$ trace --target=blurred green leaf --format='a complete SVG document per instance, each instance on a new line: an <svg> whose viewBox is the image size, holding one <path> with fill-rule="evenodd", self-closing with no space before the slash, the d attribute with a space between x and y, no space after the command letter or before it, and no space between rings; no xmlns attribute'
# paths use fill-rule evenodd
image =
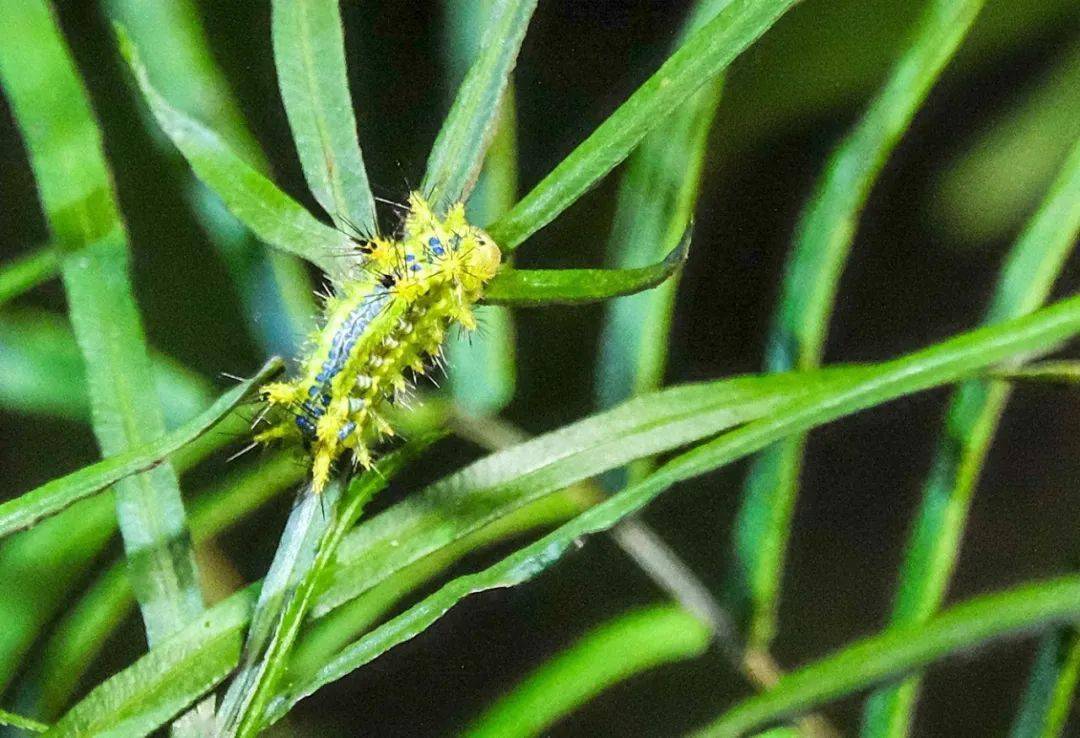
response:
<svg viewBox="0 0 1080 738"><path fill-rule="evenodd" d="M316 199L341 229L367 237L377 234L376 210L357 138L355 115L348 85L343 32L338 0L275 0L272 4L272 39L279 86L294 140L307 183Z"/></svg>
<svg viewBox="0 0 1080 738"><path fill-rule="evenodd" d="M107 568L57 623L27 673L23 675L15 704L24 712L51 720L60 714L90 667L134 606L134 597L123 561L117 561ZM281 453L264 459L249 467L225 476L207 489L195 495L189 506L189 522L194 542L198 545L216 536L258 509L265 502L296 484L306 475L309 466L293 454Z"/></svg>
<svg viewBox="0 0 1080 738"><path fill-rule="evenodd" d="M720 101L722 78L717 77L683 103L660 127L648 134L630 157L619 188L614 221L607 247L609 265L621 269L645 266L673 246L688 227L696 203L711 125ZM606 308L595 380L595 394L599 407L609 407L644 391L655 389L662 383L678 276L651 291L611 301ZM716 14L727 0L701 0L696 4L681 33L683 38ZM625 473L608 478L611 487L620 487L629 479Z"/></svg>
<svg viewBox="0 0 1080 738"><path fill-rule="evenodd" d="M537 0L491 0L487 7L482 41L432 148L420 189L437 211L444 211L453 204L466 199L477 179L496 124L504 91L509 83L516 60Z"/></svg>
<svg viewBox="0 0 1080 738"><path fill-rule="evenodd" d="M948 656L1003 637L1023 635L1034 630L1080 618L1080 577L1073 576L1025 585L1005 592L979 597L950 608L922 624L893 627L843 648L832 655L787 674L769 692L744 700L696 735L734 737L781 718L801 713L817 705L899 676Z"/></svg>
<svg viewBox="0 0 1080 738"><path fill-rule="evenodd" d="M0 4L0 77L29 154L52 241L62 247L61 270L72 324L85 361L93 428L103 455L110 457L159 440L165 432L163 415L156 399L142 326L130 281L128 243L116 204L99 131L88 98L49 4L43 0L3 0ZM151 644L178 629L204 609L175 469L167 461L115 484L116 510L131 575L141 608L148 640ZM65 505L77 498L68 493Z"/></svg>
<svg viewBox="0 0 1080 738"><path fill-rule="evenodd" d="M861 119L830 158L827 168L798 224L779 303L768 339L765 364L768 372L818 366L823 352L827 323L832 310L839 280L856 231L858 220L872 186L890 154L932 86L961 43L985 0L932 0L924 8L909 45ZM751 646L765 647L774 635L783 565L797 489L805 439L793 437L754 458L747 478L733 536L734 559L729 588L741 615L748 621Z"/></svg>
<svg viewBox="0 0 1080 738"><path fill-rule="evenodd" d="M1008 396L1008 384L973 381L959 386L946 411L946 419L923 491L923 495L899 575L891 621L894 625L918 623L927 619L941 605L958 555L970 502ZM988 325L1030 313L1046 300L1080 233L1080 139L1076 141L1046 199L1007 256L985 319ZM872 696L865 709L864 728L868 736L890 736L906 734L918 692L918 680L914 678Z"/></svg>
<svg viewBox="0 0 1080 738"><path fill-rule="evenodd" d="M655 288L674 276L685 262L689 252L691 232L688 227L677 246L660 262L649 266L623 269L578 269L522 270L507 268L502 269L485 289L484 303L523 307L531 307L557 304L572 305L601 301L614 297L632 294Z"/></svg>
<svg viewBox="0 0 1080 738"><path fill-rule="evenodd" d="M448 369L448 388L456 404L465 411L479 417L496 414L510 402L515 392L516 376L515 340L512 314L508 309L495 306L477 306L476 313L479 331L451 335L445 345ZM490 223L510 209L517 198L517 125L513 84L508 81L500 102L494 130L476 185L466 203L467 218L473 223ZM458 86L480 51L482 39L494 0L452 0L444 4L446 37L444 41L447 73L454 86Z"/></svg>
<svg viewBox="0 0 1080 738"><path fill-rule="evenodd" d="M698 657L706 651L712 637L708 628L682 609L671 605L661 605L622 614L594 628L573 645L547 661L489 708L463 732L466 736L501 738L540 735L558 720L611 686L658 665Z"/></svg>
<svg viewBox="0 0 1080 738"><path fill-rule="evenodd" d="M224 138L251 166L265 173L270 167L245 122L227 81L214 60L198 9L191 0L148 3L143 0L102 0L110 20L123 26L143 53L142 60L158 89L174 106L201 121ZM310 279L303 263L289 254L266 248L249 230L228 212L220 197L190 174L185 193L193 210L223 260L238 291L248 329L270 355L293 356L310 329L316 311ZM160 147L188 171L181 155L161 131L151 114L142 117Z"/></svg>
<svg viewBox="0 0 1080 738"><path fill-rule="evenodd" d="M1011 236L1053 181L1060 163L1080 134L1080 44L1075 42L1052 69L1029 90L1010 103L1008 110L998 116L966 146L965 150L939 174L931 195L929 206L952 240L967 244L983 244Z"/></svg>
<svg viewBox="0 0 1080 738"><path fill-rule="evenodd" d="M381 458L373 468L347 484L348 474L340 474L318 495L306 488L292 510L273 561L261 588L244 649L243 663L223 701L218 714L224 731L240 738L257 734L261 729L266 707L287 667L288 657L315 595L320 577L334 557L343 538L354 526L366 505L407 464L419 456L437 436L429 435L413 441L404 447Z"/></svg>
<svg viewBox="0 0 1080 738"><path fill-rule="evenodd" d="M1001 379L1013 382L1038 382L1064 384L1080 384L1080 361L1042 361L1030 365L1012 368L1004 368L988 372L988 378Z"/></svg>
<svg viewBox="0 0 1080 738"><path fill-rule="evenodd" d="M36 249L25 255L5 264L0 264L0 306L20 295L56 276L59 270L59 255L54 247L48 246Z"/></svg>
<svg viewBox="0 0 1080 738"><path fill-rule="evenodd" d="M256 386L281 368L281 361L272 361L254 377L242 383L223 395L201 414L175 431L148 443L117 454L47 483L0 505L0 537L32 526L44 518L56 514L79 501L99 492L125 478L161 465L170 454L208 431L242 402Z"/></svg>
<svg viewBox="0 0 1080 738"><path fill-rule="evenodd" d="M510 251L553 219L623 160L653 128L663 123L670 112L721 72L730 62L759 37L794 4L796 0L732 0L713 19L691 35L641 87L508 213L489 227L490 234L504 250Z"/></svg>
<svg viewBox="0 0 1080 738"><path fill-rule="evenodd" d="M121 48L158 123L188 161L197 176L218 194L232 213L267 244L306 259L334 277L346 276L352 265L354 250L347 236L321 222L235 153L220 136L169 104L153 87L135 47L119 26L117 31Z"/></svg>
<svg viewBox="0 0 1080 738"><path fill-rule="evenodd" d="M1019 712L1010 732L1010 738L1056 738L1062 735L1069 717L1080 672L1080 633L1074 624L1048 631L1042 638Z"/></svg>
<svg viewBox="0 0 1080 738"><path fill-rule="evenodd" d="M69 324L59 316L37 310L0 313L0 407L28 414L40 414L86 422L90 420L90 403L87 395L84 361ZM206 408L213 398L210 388L204 380L167 357L151 354L151 369L158 399L161 404L167 427L174 428Z"/></svg>

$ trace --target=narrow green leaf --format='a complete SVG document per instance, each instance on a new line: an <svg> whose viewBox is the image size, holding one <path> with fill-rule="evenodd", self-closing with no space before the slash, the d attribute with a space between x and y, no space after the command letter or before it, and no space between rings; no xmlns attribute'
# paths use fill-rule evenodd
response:
<svg viewBox="0 0 1080 738"><path fill-rule="evenodd" d="M458 91L457 96L433 146L421 186L421 190L436 210L443 211L453 204L466 200L477 179L496 123L502 97L507 86L537 0L491 0L486 16L487 20L480 48Z"/></svg>
<svg viewBox="0 0 1080 738"><path fill-rule="evenodd" d="M1074 700L1074 695L1080 674L1080 633L1073 624L1065 627L1048 631L1042 638L1019 712L1010 732L1010 738L1056 738L1062 735Z"/></svg>
<svg viewBox="0 0 1080 738"><path fill-rule="evenodd" d="M19 311L0 314L0 406L20 413L41 414L86 422L90 420L90 403L87 393L84 361L69 324L58 315L35 311ZM213 396L207 382L169 358L151 354L151 369L158 399L161 404L167 427L174 428L206 408Z"/></svg>
<svg viewBox="0 0 1080 738"><path fill-rule="evenodd" d="M13 261L0 265L0 307L7 302L56 276L59 271L59 255L54 247L47 246L35 250Z"/></svg>
<svg viewBox="0 0 1080 738"><path fill-rule="evenodd" d="M321 576L334 557L343 538L354 526L367 503L407 464L419 456L436 437L429 435L381 458L374 468L348 484L342 494L343 481L337 480L319 495L304 492L290 515L277 552L262 587L245 646L244 663L223 701L219 714L225 731L243 738L257 734L261 728L266 706L287 666L287 659L314 597Z"/></svg>
<svg viewBox="0 0 1080 738"><path fill-rule="evenodd" d="M742 735L756 728L786 717L799 714L819 704L853 693L992 640L1022 635L1056 624L1080 618L1080 577L1073 576L1025 585L1005 592L979 597L948 609L923 624L890 628L879 634L854 643L821 660L787 674L768 692L748 699L737 705L697 734L701 736L730 737Z"/></svg>
<svg viewBox="0 0 1080 738"><path fill-rule="evenodd" d="M578 544L584 536L607 530L642 508L675 483L713 470L754 452L787 435L798 433L883 402L961 379L979 368L1034 351L1043 351L1080 332L1080 295L1060 302L1023 319L965 334L902 358L871 367L805 397L788 402L775 411L674 458L641 481L609 497L551 533L484 570L455 579L401 615L395 617L345 649L307 681L284 691L270 711L271 721L282 717L297 701L376 658L380 654L422 632L462 599L477 592L518 585L541 573Z"/></svg>
<svg viewBox="0 0 1080 738"><path fill-rule="evenodd" d="M510 402L515 392L516 374L513 316L508 309L495 306L478 306L477 320L482 329L468 334L457 333L449 338L445 347L448 360L448 388L457 406L469 414L480 417L497 414ZM517 198L517 126L513 83L508 82L500 103L494 134L476 184L466 203L466 210L470 223L490 223L510 209ZM447 74L458 86L480 51L483 33L492 8L492 0L453 0L444 4L448 37L444 40Z"/></svg>
<svg viewBox="0 0 1080 738"><path fill-rule="evenodd" d="M43 723L0 709L0 726L6 726L36 733L42 733L48 730L49 726Z"/></svg>
<svg viewBox="0 0 1080 738"><path fill-rule="evenodd" d="M458 579L349 647L310 680L280 694L268 714L271 721L281 716L297 700L418 633L470 592L515 584L537 574L585 535L607 529L637 510L674 483L750 454L787 434L799 433L848 413L962 378L1008 358L1042 352L1080 333L1080 297L1073 297L1018 320L978 330L884 364L801 375L793 382L784 375L724 381L713 388L747 401L756 393L758 406L752 414L745 405L740 412L758 419L676 458L642 481L595 506L546 537L484 571ZM494 488L514 480L524 489L550 483L559 489L584 476L601 472L605 463L626 463L616 455L625 441L626 419L614 414L627 409L640 416L651 398L665 397L664 408L694 387L665 390L594 417L615 428L611 447L595 446L591 454L607 460L597 463L584 458L560 479L546 479L531 457L541 453L548 467L558 468L558 457L589 443L587 433L579 443L568 431L583 432L573 426L490 456L435 485L423 496L428 514L439 509L441 498L430 493L443 487L443 510L453 514L423 526L397 524L406 517L395 512L416 507L413 495L348 534L311 612L316 617L348 599L330 592L336 583L350 587L357 594L370 588L345 582L338 572L351 555L363 559L379 544L389 549L414 547L401 563L404 567L460 537L448 530L466 516L480 517L479 527L500 515L484 515L495 507L490 502L473 513L449 496L452 486L467 494L463 502L482 493L470 489L470 479L489 479ZM238 639L250 615L256 594L254 586L213 608L205 617L96 688L57 724L57 731L73 725L90 725L101 731L123 718L149 732L221 681L240 656ZM629 436L641 455L655 455L673 427L654 423L652 445ZM354 573L372 583L383 581L393 568L382 553L380 563ZM769 407L762 396L764 387L791 389L793 394ZM699 414L716 415L717 410L701 406L707 395L698 395ZM415 548L417 540L437 539L433 547ZM501 515L510 514L522 505L503 505ZM169 681L179 672L185 679Z"/></svg>
<svg viewBox="0 0 1080 738"><path fill-rule="evenodd" d="M39 651L39 656L21 679L16 704L23 712L51 720L60 714L95 660L136 604L123 560L114 563L101 574L74 605L65 612ZM253 466L227 476L209 489L197 494L189 506L189 521L194 543L198 545L214 537L249 515L271 498L299 483L309 468L292 454L284 453L262 460Z"/></svg>
<svg viewBox="0 0 1080 738"><path fill-rule="evenodd" d="M928 618L942 603L959 551L970 502L1010 391L1007 384L971 381L958 388L946 411L946 419L923 491L923 496L901 568L891 620L893 624L919 623ZM991 324L1029 313L1044 302L1075 244L1080 230L1080 143L1078 139L1045 201L1008 254L984 322ZM892 736L906 734L917 696L918 680L913 678L898 686L876 693L867 703L863 726L868 736Z"/></svg>
<svg viewBox="0 0 1080 738"><path fill-rule="evenodd" d="M691 35L639 89L508 213L489 227L489 233L508 252L552 220L624 159L651 130L665 121L668 114L727 67L730 62L765 32L775 21L795 4L796 0L731 0L714 18Z"/></svg>
<svg viewBox="0 0 1080 738"><path fill-rule="evenodd" d="M779 302L767 343L765 368L770 371L815 367L821 362L827 325L841 275L867 195L889 156L931 88L965 36L985 0L931 0L924 9L909 44L870 106L830 159L825 172L798 225ZM775 630L781 575L797 490L804 441L793 437L757 457L751 465L733 535L734 560L729 586L737 605L749 622L749 641L755 647L767 646Z"/></svg>
<svg viewBox="0 0 1080 738"><path fill-rule="evenodd" d="M128 477L159 466L175 451L211 429L250 395L255 387L281 368L281 362L276 360L269 363L254 377L238 385L223 395L201 414L175 431L148 443L128 450L49 482L0 505L0 537L31 527L39 521L107 488Z"/></svg>
<svg viewBox="0 0 1080 738"><path fill-rule="evenodd" d="M354 251L347 236L321 222L235 153L219 135L170 105L153 87L136 48L119 26L117 32L121 49L158 124L189 162L195 174L219 196L236 218L269 245L309 260L334 277L346 276L353 263Z"/></svg>
<svg viewBox="0 0 1080 738"><path fill-rule="evenodd" d="M192 0L147 3L142 0L103 0L109 19L125 27L142 54L142 60L160 92L172 105L205 124L224 138L248 163L263 173L269 173L268 161L247 126L229 84L214 59L198 8ZM301 340L310 332L316 312L310 278L303 263L289 254L266 248L245 226L232 216L215 193L192 176L185 194L193 210L223 260L238 291L248 329L270 355L295 356ZM182 158L149 114L142 117L163 150L181 162Z"/></svg>
<svg viewBox="0 0 1080 738"><path fill-rule="evenodd" d="M660 262L649 266L623 269L577 269L531 270L503 269L485 289L484 303L520 307L559 304L569 305L596 302L619 296L634 294L657 287L675 275L685 262L689 252L691 232L687 227L679 244Z"/></svg>
<svg viewBox="0 0 1080 738"><path fill-rule="evenodd" d="M94 431L103 455L115 455L160 439L165 430L161 408L156 402L146 345L129 275L128 244L113 193L100 135L89 100L46 0L3 0L0 4L0 77L28 150L52 240L62 247L61 270L74 331L85 360ZM176 473L167 461L115 484L117 515L149 642L156 642L202 612L203 604Z"/></svg>
<svg viewBox="0 0 1080 738"><path fill-rule="evenodd" d="M557 721L613 685L625 681L639 673L663 664L698 657L707 650L711 637L709 629L679 607L663 605L622 614L596 627L567 649L547 661L484 712L463 734L475 738L505 738L541 735Z"/></svg>
<svg viewBox="0 0 1080 738"><path fill-rule="evenodd" d="M361 236L372 236L377 232L376 211L357 137L355 116L348 85L343 32L338 0L275 0L272 4L272 34L275 64L282 98L306 180L316 199L340 228Z"/></svg>
<svg viewBox="0 0 1080 738"><path fill-rule="evenodd" d="M653 261L670 248L688 227L697 198L709 132L720 100L722 78L712 80L680 106L664 123L645 137L629 159L619 189L613 226L607 248L609 265L620 269L640 267ZM599 407L609 407L639 393L657 388L662 382L677 280L677 276L653 290L608 303L601 335L595 393ZM697 3L684 28L683 38L720 11L726 0L703 0ZM610 478L616 488L626 481L624 474L621 480Z"/></svg>

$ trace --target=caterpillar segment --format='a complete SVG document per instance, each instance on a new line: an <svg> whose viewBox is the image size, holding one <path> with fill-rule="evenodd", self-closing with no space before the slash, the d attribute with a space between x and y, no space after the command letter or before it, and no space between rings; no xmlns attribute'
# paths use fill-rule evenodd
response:
<svg viewBox="0 0 1080 738"><path fill-rule="evenodd" d="M325 301L322 328L312 336L298 376L290 381L268 383L261 388L261 396L269 406L271 427L255 435L256 442L298 441L311 457L314 492L321 492L338 460L348 452L356 465L371 467L373 448L395 431L383 415L387 405L410 385L409 377L425 374L428 357L439 355L447 332L455 323L470 331L477 325L471 307L482 297L484 285L497 273L501 256L498 248L486 233L466 222L463 204L454 205L443 218L438 217L418 193L411 194L400 239L375 238L364 242L366 260L357 278L335 285L335 294Z"/></svg>

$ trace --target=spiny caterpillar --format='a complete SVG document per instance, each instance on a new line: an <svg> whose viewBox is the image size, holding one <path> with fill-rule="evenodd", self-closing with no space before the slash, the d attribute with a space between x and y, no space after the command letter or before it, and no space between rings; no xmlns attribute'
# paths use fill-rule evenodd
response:
<svg viewBox="0 0 1080 738"><path fill-rule="evenodd" d="M268 383L261 388L261 396L267 403L272 427L256 434L255 441L264 443L280 439L299 441L312 457L312 490L321 492L337 459L350 450L355 464L371 467L371 447L394 432L382 413L398 392L409 386L405 371L424 374L427 359L439 353L447 331L454 322L470 330L476 327L471 307L481 296L484 285L495 275L500 263L500 250L487 234L466 222L463 204L452 206L444 218L437 217L422 196L413 192L400 239L373 238L355 241L367 258L361 278L336 285L336 293L326 300L321 329L312 336L311 351L303 361L300 375L291 381Z"/></svg>

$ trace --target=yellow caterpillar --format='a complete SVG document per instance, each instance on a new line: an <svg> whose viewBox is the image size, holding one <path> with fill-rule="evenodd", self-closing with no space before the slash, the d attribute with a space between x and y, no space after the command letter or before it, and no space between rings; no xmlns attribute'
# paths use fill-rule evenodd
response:
<svg viewBox="0 0 1080 738"><path fill-rule="evenodd" d="M423 374L428 357L438 354L449 326L456 323L470 330L476 327L471 306L480 298L485 284L497 273L502 255L490 236L466 221L463 204L454 205L443 219L436 216L421 195L412 192L400 239L375 238L356 242L367 258L360 278L336 285L336 294L326 300L321 329L311 338L312 349L303 362L299 376L290 381L270 383L261 388L271 426L254 437L258 443L287 438L302 443L312 458L313 491L322 491L337 460L349 450L356 465L371 466L371 447L394 432L382 414L387 403L409 384L405 372Z"/></svg>

